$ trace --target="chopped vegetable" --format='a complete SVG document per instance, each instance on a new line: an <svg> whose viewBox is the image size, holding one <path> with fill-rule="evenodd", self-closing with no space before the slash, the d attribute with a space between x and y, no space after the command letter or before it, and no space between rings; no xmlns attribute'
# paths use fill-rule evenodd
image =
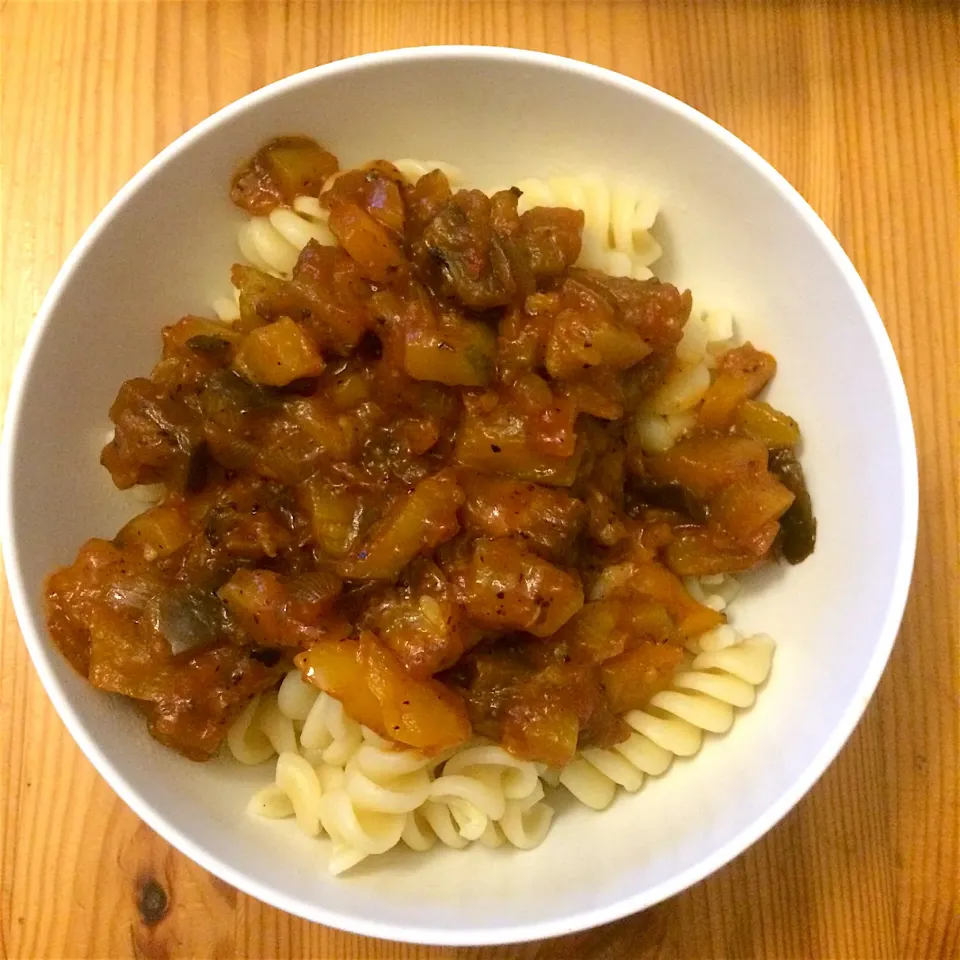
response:
<svg viewBox="0 0 960 960"><path fill-rule="evenodd" d="M371 634L365 633L358 639L319 643L296 659L306 679L343 702L348 714L380 734L428 753L435 753L463 742L469 736L470 727L465 708L459 697L437 681L410 678L388 650L378 643Z"/></svg>
<svg viewBox="0 0 960 960"><path fill-rule="evenodd" d="M756 471L766 469L768 456L766 448L758 441L744 437L708 434L682 439L666 452L647 459L646 466L650 476L661 483L677 484L699 498L709 496L725 485Z"/></svg>
<svg viewBox="0 0 960 960"><path fill-rule="evenodd" d="M643 707L655 693L667 686L676 668L684 658L682 648L648 641L603 663L600 670L602 687L611 710L616 714Z"/></svg>
<svg viewBox="0 0 960 960"><path fill-rule="evenodd" d="M710 519L736 540L747 540L766 524L779 519L795 500L794 495L769 472L750 474L724 486L710 501Z"/></svg>
<svg viewBox="0 0 960 960"><path fill-rule="evenodd" d="M757 565L763 558L765 551L759 553L749 546L737 544L714 531L698 527L679 531L664 548L664 561L671 571L680 576L691 576L696 577L745 571Z"/></svg>
<svg viewBox="0 0 960 960"><path fill-rule="evenodd" d="M585 508L583 502L563 490L545 487L534 483L478 474L463 478L466 500L463 510L465 526L471 532L490 538L521 537L548 554L560 554L571 545L582 524Z"/></svg>
<svg viewBox="0 0 960 960"><path fill-rule="evenodd" d="M778 450L771 458L770 469L795 498L793 503L780 519L780 538L779 543L781 555L791 564L800 563L812 553L816 542L816 520L813 514L812 504L801 465L794 454L788 450Z"/></svg>
<svg viewBox="0 0 960 960"><path fill-rule="evenodd" d="M478 631L471 626L450 584L442 580L403 588L392 588L380 602L373 602L368 608L363 621L394 654L411 676L427 677L452 666L468 646L480 637Z"/></svg>
<svg viewBox="0 0 960 960"><path fill-rule="evenodd" d="M116 542L120 547L137 546L142 550L144 558L149 561L166 558L185 545L192 537L192 529L181 505L174 503L170 503L150 508L128 522L117 535Z"/></svg>
<svg viewBox="0 0 960 960"><path fill-rule="evenodd" d="M748 342L741 347L732 349L721 355L717 362L717 375L704 397L699 416L699 423L706 428L717 429L728 427L733 421L738 407L744 400L754 397L774 376L776 369L776 361L771 355L757 350Z"/></svg>
<svg viewBox="0 0 960 960"><path fill-rule="evenodd" d="M770 450L793 448L800 441L800 430L796 421L762 401L748 399L741 402L737 409L735 423L737 431L761 442Z"/></svg>
<svg viewBox="0 0 960 960"><path fill-rule="evenodd" d="M327 556L337 560L346 555L351 546L360 534L363 524L365 509L363 498L359 491L333 485L329 479L318 474L307 481L299 488L299 500L309 519L312 534L317 544Z"/></svg>
<svg viewBox="0 0 960 960"><path fill-rule="evenodd" d="M310 641L311 635L309 628L332 610L340 588L340 581L330 573L309 573L309 591L305 590L304 577L286 584L274 571L239 569L219 591L219 596L241 635L259 645L267 647L296 647Z"/></svg>
<svg viewBox="0 0 960 960"><path fill-rule="evenodd" d="M342 702L350 717L385 736L386 734L381 703L371 689L365 661L361 654L361 645L359 640L351 638L338 640L324 640L314 645L307 651L298 655L295 661L307 680Z"/></svg>
<svg viewBox="0 0 960 960"><path fill-rule="evenodd" d="M434 330L412 331L407 335L404 351L404 369L414 379L435 381L452 386L478 387L488 384L494 375L496 338L491 329L481 322L460 320Z"/></svg>
<svg viewBox="0 0 960 960"><path fill-rule="evenodd" d="M463 501L463 494L452 473L443 472L422 481L412 492L398 495L387 509L383 517L375 523L359 546L337 565L341 576L352 579L376 579L393 580L410 561L422 551L427 551L455 535L459 529L457 510Z"/></svg>
<svg viewBox="0 0 960 960"><path fill-rule="evenodd" d="M348 716L391 741L438 756L477 733L530 760L562 767L582 748L615 746L632 734L621 713L646 705L673 677L685 644L726 622L716 603L679 579L751 570L779 557L798 563L814 548L816 525L796 451L801 439L797 423L757 397L776 372L776 360L748 343L728 350L733 334L691 316L692 294L658 279L640 280L576 266L578 260L629 275L646 266L621 250L650 224L640 213L614 216L617 250L598 249L596 194L582 210L533 206L519 213L520 189L454 191L438 169L412 181L384 159L342 172L334 155L307 137L283 136L264 145L231 180L231 198L254 222L260 266L233 265L239 317L228 323L188 314L163 329L163 353L149 375L124 382L109 412L115 430L101 457L117 487L156 485L154 504L124 525L112 541L92 539L44 587L50 635L75 669L98 687L138 700L155 738L196 760L213 757L233 719L295 663L309 682L341 702ZM272 230L283 253L265 260Z"/></svg>
<svg viewBox="0 0 960 960"><path fill-rule="evenodd" d="M373 281L384 282L398 278L407 265L401 249L386 227L363 208L353 203L339 203L331 209L329 224L331 230L344 249L357 264L363 276Z"/></svg>
<svg viewBox="0 0 960 960"><path fill-rule="evenodd" d="M509 398L499 399L494 397L488 402L487 398L468 399L465 415L457 436L455 459L462 466L476 471L505 474L519 479L555 486L570 486L576 477L583 451L582 447L578 445L571 456L555 456L533 449L533 426L517 402Z"/></svg>
<svg viewBox="0 0 960 960"><path fill-rule="evenodd" d="M517 541L506 539L477 541L466 577L464 600L468 614L476 623L499 629L520 629L537 636L548 636L560 628L583 604L583 589L577 578L541 558Z"/></svg>
<svg viewBox="0 0 960 960"><path fill-rule="evenodd" d="M724 619L721 614L697 602L691 597L677 577L661 565L651 562L636 565L631 575L618 592L620 596L640 595L663 606L676 624L678 634L685 638L696 636L723 623Z"/></svg>
<svg viewBox="0 0 960 960"><path fill-rule="evenodd" d="M241 343L234 360L234 368L238 373L254 383L269 386L284 386L298 379L320 375L324 368L324 362L313 343L300 326L288 317L282 317L274 323L260 327L250 332Z"/></svg>
<svg viewBox="0 0 960 960"><path fill-rule="evenodd" d="M264 215L281 204L291 205L296 197L302 195L317 196L327 178L338 170L337 159L309 138L300 136L284 136L272 140L259 150L250 161L241 166L234 176L231 188L231 200L254 215Z"/></svg>

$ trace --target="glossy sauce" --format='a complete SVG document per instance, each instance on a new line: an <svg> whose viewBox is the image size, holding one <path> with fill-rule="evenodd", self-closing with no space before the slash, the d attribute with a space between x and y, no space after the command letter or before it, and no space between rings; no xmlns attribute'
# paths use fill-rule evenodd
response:
<svg viewBox="0 0 960 960"><path fill-rule="evenodd" d="M116 430L101 459L119 488L162 482L167 495L108 540L89 540L72 565L52 574L45 586L50 634L75 668L97 686L137 700L155 736L195 760L212 756L242 705L296 662L309 680L342 700L349 715L400 743L435 752L466 741L472 730L500 741L517 755L560 765L580 746L614 744L627 733L619 714L644 704L682 662L684 641L724 619L691 599L678 576L746 570L779 555L783 518L785 557L795 563L813 548L813 519L794 448L800 437L793 420L754 399L776 370L773 358L747 345L722 356L693 431L665 453L651 458L640 449L631 423L676 364L674 352L691 308L691 295L661 281L614 278L576 267L584 216L578 211L540 208L517 215L518 192L453 191L438 170L411 184L386 161L337 174L336 158L305 137L283 137L266 145L235 175L230 196L257 216L302 195L319 196L339 246L307 245L288 280L239 264L232 269L242 316L234 325L190 316L163 330L163 356L149 377L125 382L109 412Z"/></svg>

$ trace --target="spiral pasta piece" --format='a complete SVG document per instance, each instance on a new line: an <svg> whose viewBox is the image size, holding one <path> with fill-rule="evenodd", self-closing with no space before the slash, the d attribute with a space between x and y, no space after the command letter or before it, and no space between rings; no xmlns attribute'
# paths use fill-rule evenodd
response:
<svg viewBox="0 0 960 960"><path fill-rule="evenodd" d="M723 612L741 590L739 583L734 576L720 574L709 576L684 578L685 588L696 601L718 612ZM717 649L731 645L737 641L737 635L733 628L726 625L722 625L698 637L691 639L689 646L692 652L697 653L707 649Z"/></svg>
<svg viewBox="0 0 960 960"><path fill-rule="evenodd" d="M320 834L320 823L319 814L322 789L314 768L302 757L294 753L282 753L277 760L275 782L260 789L251 798L248 804L248 812L267 818L281 818L295 816L299 828L310 837Z"/></svg>
<svg viewBox="0 0 960 960"><path fill-rule="evenodd" d="M393 161L393 165L402 173L404 177L412 183L416 183L421 177L435 170L440 170L447 178L451 186L461 183L463 179L462 171L454 165L439 161L424 161L408 158Z"/></svg>
<svg viewBox="0 0 960 960"><path fill-rule="evenodd" d="M250 217L238 228L237 241L243 256L256 267L275 276L287 278L291 275L300 253L311 240L325 246L333 246L336 241L327 223L329 214L315 197L301 196L295 198L292 207L277 207L267 216ZM213 305L223 319L234 319L228 305L222 298Z"/></svg>
<svg viewBox="0 0 960 960"><path fill-rule="evenodd" d="M461 835L449 805L450 804L429 800L416 812L415 817L422 817L421 828L425 825L432 833L434 838L446 846L455 849L462 849L467 847L470 841Z"/></svg>
<svg viewBox="0 0 960 960"><path fill-rule="evenodd" d="M447 806L456 824L460 836L469 841L478 840L485 834L490 824L495 822L488 817L484 812L468 801L454 799L447 802Z"/></svg>
<svg viewBox="0 0 960 960"><path fill-rule="evenodd" d="M489 847L496 847L508 842L526 849L541 842L549 828L553 811L541 802L544 795L537 765L514 757L497 745L479 744L460 749L443 765L441 773L430 785L430 797L420 809L412 813L405 830L405 842L414 849L425 848L429 832L444 845L460 849L475 841Z"/></svg>
<svg viewBox="0 0 960 960"><path fill-rule="evenodd" d="M495 822L490 821L482 835L478 838L478 842L482 845L491 849L495 849L501 847L506 842L502 831Z"/></svg>
<svg viewBox="0 0 960 960"><path fill-rule="evenodd" d="M431 782L426 771L427 759L413 751L385 750L364 743L348 761L344 770L343 788L356 807L385 813L404 814L411 812L423 804L430 794Z"/></svg>
<svg viewBox="0 0 960 960"><path fill-rule="evenodd" d="M464 849L472 841L479 841L489 845L497 823L469 801L453 797L440 800L429 799L421 808L411 813L412 819L408 827L410 834L405 836L405 842L414 849L420 849L428 833L432 838L430 844L438 840L446 846L457 849Z"/></svg>
<svg viewBox="0 0 960 960"><path fill-rule="evenodd" d="M323 827L337 845L354 849L364 855L385 853L399 842L406 819L406 814L358 809L344 789L336 789L322 795L319 806L319 818Z"/></svg>
<svg viewBox="0 0 960 960"><path fill-rule="evenodd" d="M304 723L320 693L316 687L304 681L300 672L291 670L286 674L277 692L277 706L281 713L295 722Z"/></svg>
<svg viewBox="0 0 960 960"><path fill-rule="evenodd" d="M544 763L537 763L536 767L540 778L543 783L550 787L555 787L559 784L560 768L552 767Z"/></svg>
<svg viewBox="0 0 960 960"><path fill-rule="evenodd" d="M500 746L489 744L465 748L459 751L447 761L443 768L443 775L465 774L479 779L502 792L505 800L525 798L536 789L539 774L535 764L515 757Z"/></svg>
<svg viewBox="0 0 960 960"><path fill-rule="evenodd" d="M273 693L264 696L259 717L260 728L272 745L277 754L289 753L298 754L297 740L292 719L284 714L279 705L277 694Z"/></svg>
<svg viewBox="0 0 960 960"><path fill-rule="evenodd" d="M697 424L697 409L712 381L711 371L715 368L717 357L734 345L734 328L731 313L724 311L706 313L694 308L684 325L682 337L676 348L677 364L663 383L635 416L634 429L641 447L645 453L653 455L665 452Z"/></svg>
<svg viewBox="0 0 960 960"><path fill-rule="evenodd" d="M519 849L527 850L532 849L542 843L548 833L554 814L554 809L543 801L544 793L542 785L538 784L537 789L529 796L523 799L507 801L505 814L497 823L507 841Z"/></svg>
<svg viewBox="0 0 960 960"><path fill-rule="evenodd" d="M278 277L289 277L297 260L298 252L297 248L286 240L273 225L268 217L251 217L240 226L237 237L240 250L244 257L257 268Z"/></svg>
<svg viewBox="0 0 960 960"><path fill-rule="evenodd" d="M702 319L706 332L706 336L709 352L721 352L732 346L736 338L736 330L733 315L727 310L711 310L704 313Z"/></svg>
<svg viewBox="0 0 960 960"><path fill-rule="evenodd" d="M581 802L594 809L604 809L614 800L618 786L629 792L639 791L646 775L658 776L667 770L674 756L691 756L700 749L704 732L724 733L733 725L736 710L752 706L757 688L768 677L774 650L773 640L763 634L741 639L728 625L709 632L728 631L735 638L729 643L727 634L709 638L688 667L678 672L669 688L654 695L645 709L630 711L624 718L634 731L628 739L607 749L583 749L579 757L560 771L560 783Z"/></svg>
<svg viewBox="0 0 960 960"><path fill-rule="evenodd" d="M288 796L292 805L298 826L306 835L315 836L320 832L320 804L322 793L320 784L313 767L302 757L294 753L283 753L278 757L276 775L276 786Z"/></svg>
<svg viewBox="0 0 960 960"><path fill-rule="evenodd" d="M343 767L363 742L363 730L359 724L346 715L340 702L325 693L320 693L303 722L300 738L301 747L319 750L324 763Z"/></svg>
<svg viewBox="0 0 960 960"><path fill-rule="evenodd" d="M424 814L422 810L414 810L407 815L401 835L402 841L411 849L418 852L423 852L430 849L436 844L437 834L424 819Z"/></svg>
<svg viewBox="0 0 960 960"><path fill-rule="evenodd" d="M232 323L240 318L240 313L239 300L240 294L239 290L235 288L232 296L217 297L212 304L214 311L220 320L224 322Z"/></svg>
<svg viewBox="0 0 960 960"><path fill-rule="evenodd" d="M345 781L345 774L343 768L329 765L322 763L314 765L315 771L323 793L336 789L341 789Z"/></svg>
<svg viewBox="0 0 960 960"><path fill-rule="evenodd" d="M294 806L288 794L275 784L270 784L263 787L254 793L247 805L248 812L263 817L273 819L281 819L290 817L294 815Z"/></svg>
<svg viewBox="0 0 960 960"><path fill-rule="evenodd" d="M305 212L299 212L295 206L293 209L281 207L272 211L269 215L270 224L284 240L300 252L312 239L322 245L334 245L335 238L324 220L313 221ZM316 211L323 211L318 202ZM305 207L302 203L299 210L303 211ZM313 210L312 206L307 209Z"/></svg>
<svg viewBox="0 0 960 960"><path fill-rule="evenodd" d="M328 869L331 874L336 876L351 868L366 858L366 854L356 848L345 845L334 838L328 864Z"/></svg>
<svg viewBox="0 0 960 960"><path fill-rule="evenodd" d="M270 759L276 752L270 740L260 727L259 719L262 696L258 693L246 706L228 730L226 741L230 752L238 761L248 765L255 765Z"/></svg>
<svg viewBox="0 0 960 960"><path fill-rule="evenodd" d="M430 783L429 796L432 800L448 802L466 801L490 819L497 820L503 816L506 804L506 799L501 789L472 776L445 774Z"/></svg>

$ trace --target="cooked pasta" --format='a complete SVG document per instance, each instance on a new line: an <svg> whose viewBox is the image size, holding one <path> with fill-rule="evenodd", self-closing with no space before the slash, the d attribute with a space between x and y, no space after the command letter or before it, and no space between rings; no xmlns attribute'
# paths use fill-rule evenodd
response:
<svg viewBox="0 0 960 960"><path fill-rule="evenodd" d="M248 765L255 765L270 759L276 752L270 740L260 727L259 720L260 705L264 695L258 694L248 703L228 731L227 738L230 751L237 760Z"/></svg>
<svg viewBox="0 0 960 960"><path fill-rule="evenodd" d="M220 320L227 323L232 323L240 318L239 298L240 294L239 289L234 288L232 296L228 296L216 298L212 303L212 307Z"/></svg>
<svg viewBox="0 0 960 960"><path fill-rule="evenodd" d="M364 741L362 726L347 716L340 702L326 694L320 694L304 721L300 734L300 745L310 753L311 758L333 766L343 766Z"/></svg>
<svg viewBox="0 0 960 960"><path fill-rule="evenodd" d="M440 161L423 161L407 158L393 161L395 167L411 182L415 182L421 177L435 170L440 170L447 178L451 186L456 186L463 181L462 172L456 166Z"/></svg>
<svg viewBox="0 0 960 960"><path fill-rule="evenodd" d="M502 832L507 841L517 848L527 850L538 846L544 839L550 827L554 814L553 808L543 802L544 792L542 785L538 783L533 792L527 797L507 801L505 813L494 827Z"/></svg>
<svg viewBox="0 0 960 960"><path fill-rule="evenodd" d="M714 355L721 353L733 345L736 339L736 329L732 314L726 310L716 310L705 312L702 320L706 333L708 359L712 359Z"/></svg>
<svg viewBox="0 0 960 960"><path fill-rule="evenodd" d="M739 580L730 575L716 574L704 576L684 578L684 584L687 590L696 601L721 613L736 597L740 590ZM697 642L703 644L706 636L728 629L727 627L719 627L707 635L701 636Z"/></svg>
<svg viewBox="0 0 960 960"><path fill-rule="evenodd" d="M312 238L322 245L333 245L335 241L326 223L327 213L313 197L296 197L293 208L282 207L275 209L266 217L251 217L242 224L238 231L238 244L243 255L253 265L275 276L289 277L301 251ZM226 306L218 301L221 307Z"/></svg>
<svg viewBox="0 0 960 960"><path fill-rule="evenodd" d="M763 633L743 639L730 626L723 626L701 637L697 646L698 652L690 664L675 675L669 688L654 695L645 709L630 711L624 718L634 731L628 739L608 749L585 748L578 758L560 772L560 782L581 802L595 809L603 809L611 803L619 786L629 792L639 791L646 776L658 776L667 770L674 756L691 756L700 749L704 732L725 733L733 724L736 710L753 705L756 687L768 677L774 649L773 641Z"/></svg>
<svg viewBox="0 0 960 960"><path fill-rule="evenodd" d="M368 857L391 850L401 840L412 850L423 851L439 843L460 850L475 841L492 848L506 843L527 850L544 840L554 813L546 803L537 765L517 759L500 746L478 743L459 749L451 756L428 757L413 749L398 749L346 715L340 702L305 682L298 670L288 672L277 692L256 696L232 725L226 741L233 756L245 764L257 764L277 756L274 782L255 792L248 805L248 812L271 819L295 817L298 827L308 836L327 834L332 842L328 868L337 875Z"/></svg>
<svg viewBox="0 0 960 960"><path fill-rule="evenodd" d="M641 448L648 455L664 453L697 424L696 410L711 384L716 355L733 346L735 335L732 315L727 311L702 312L694 308L684 327L682 339L676 348L677 365L636 418L634 429Z"/></svg>
<svg viewBox="0 0 960 960"><path fill-rule="evenodd" d="M748 708L769 672L775 645L763 633L745 639L726 623L689 642L693 660L675 675L669 688L656 694L645 709L628 712L624 718L634 732L624 741L609 749L584 748L575 760L560 770L520 760L495 744L473 744L457 750L452 756L431 759L412 749L397 749L347 716L339 702L305 683L297 670L287 674L277 693L264 695L251 702L231 727L227 740L231 753L243 763L260 763L278 753L274 783L257 790L248 806L249 812L268 818L295 817L299 828L310 837L326 833L332 841L329 869L337 875L369 856L384 853L402 841L411 850L424 852L439 843L457 850L476 842L492 848L507 844L527 850L544 841L555 812L545 800L545 789L561 785L585 805L600 811L611 804L619 787L632 794L640 789L646 777L663 775L675 756L691 756L700 749L704 732L725 733L732 727L736 709ZM688 589L715 609L723 609L740 588L735 578L721 576L687 580Z"/></svg>
<svg viewBox="0 0 960 960"><path fill-rule="evenodd" d="M276 754L297 753L297 739L293 724L293 720L280 709L277 694L264 695L258 717L260 730L265 734Z"/></svg>

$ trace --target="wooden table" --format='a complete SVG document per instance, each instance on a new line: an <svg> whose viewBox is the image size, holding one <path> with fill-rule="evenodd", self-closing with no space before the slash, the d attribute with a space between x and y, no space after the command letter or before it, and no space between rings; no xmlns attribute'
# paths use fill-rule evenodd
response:
<svg viewBox="0 0 960 960"><path fill-rule="evenodd" d="M43 296L70 247L117 188L163 146L214 110L267 82L313 65L360 52L427 43L503 44L552 51L618 69L685 100L725 125L774 163L804 194L841 240L868 284L891 334L910 392L920 451L922 512L915 581L901 636L876 698L844 752L799 807L753 848L708 881L641 915L589 933L523 947L462 951L399 946L343 934L286 916L231 889L176 853L124 807L80 753L52 709L29 663L7 595L0 598L0 953L12 957L149 957L498 958L771 957L960 957L960 906L958 532L960 259L958 169L960 118L960 21L955 5L926 2L743 3L329 2L313 6L304 3L8 1L0 5L2 112L2 312L0 316L0 393L5 397L16 355ZM151 879L163 889L167 902L143 902Z"/></svg>

